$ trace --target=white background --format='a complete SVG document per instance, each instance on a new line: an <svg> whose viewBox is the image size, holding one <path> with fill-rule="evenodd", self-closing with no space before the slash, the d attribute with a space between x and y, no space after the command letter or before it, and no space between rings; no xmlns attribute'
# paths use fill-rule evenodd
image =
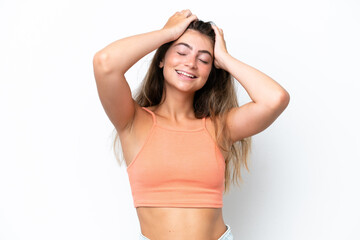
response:
<svg viewBox="0 0 360 240"><path fill-rule="evenodd" d="M263 132L254 136L250 168L250 173L244 173L244 181L240 188L233 188L230 194L224 196L224 219L231 227L236 240L360 239L360 210L359 141L360 65L359 2L354 0L340 1L322 0L276 1L142 1L44 1L2 1L0 3L0 142L0 240L31 239L41 240L74 239L137 239L140 229L132 198L125 166L118 165L112 152L113 128L100 103L93 74L92 59L95 52L120 38L161 28L174 12L188 8L202 20L212 20L223 29L229 52L238 59L262 71L280 83L292 95L289 106L276 122ZM151 57L147 56L134 66L126 75L132 90L138 88ZM239 104L245 103L250 99L239 85Z"/></svg>

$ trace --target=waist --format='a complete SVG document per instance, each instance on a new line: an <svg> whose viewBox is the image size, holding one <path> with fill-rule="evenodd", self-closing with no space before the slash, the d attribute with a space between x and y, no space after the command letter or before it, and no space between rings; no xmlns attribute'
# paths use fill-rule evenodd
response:
<svg viewBox="0 0 360 240"><path fill-rule="evenodd" d="M222 208L182 208L146 207L138 207L136 209L140 224L142 234L149 238L156 236L164 236L165 239L185 239L189 238L206 239L216 239L222 235L226 229L226 226L223 219Z"/></svg>

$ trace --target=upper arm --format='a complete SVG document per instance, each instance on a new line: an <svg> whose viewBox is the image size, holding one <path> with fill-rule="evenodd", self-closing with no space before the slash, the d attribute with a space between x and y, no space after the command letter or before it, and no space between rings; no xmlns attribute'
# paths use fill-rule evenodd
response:
<svg viewBox="0 0 360 240"><path fill-rule="evenodd" d="M116 71L112 71L111 69L107 69L106 64L106 56L97 54L96 53L93 59L94 74L96 82L98 92L100 100L105 111L111 122L112 122L116 129L123 129L130 124L133 120L135 113L135 108L137 103L133 100L130 88L125 78L124 74Z"/></svg>
<svg viewBox="0 0 360 240"><path fill-rule="evenodd" d="M226 121L227 126L230 132L230 137L233 143L256 134L264 130L274 122L280 114L284 111L287 106L289 102L289 96L286 92L284 95L280 97L278 103L271 105L258 104L254 102L250 102L239 107L232 108L229 112Z"/></svg>

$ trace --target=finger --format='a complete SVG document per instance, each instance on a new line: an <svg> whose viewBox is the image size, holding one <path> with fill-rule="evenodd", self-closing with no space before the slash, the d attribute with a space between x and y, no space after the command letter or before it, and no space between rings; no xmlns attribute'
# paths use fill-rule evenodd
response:
<svg viewBox="0 0 360 240"><path fill-rule="evenodd" d="M188 17L189 21L190 22L191 22L198 19L196 15L192 15Z"/></svg>
<svg viewBox="0 0 360 240"><path fill-rule="evenodd" d="M190 17L192 14L192 12L188 9L184 10L183 9L183 13L187 16L185 17Z"/></svg>
<svg viewBox="0 0 360 240"><path fill-rule="evenodd" d="M223 36L224 34L223 35L223 30L215 25L213 28L216 34L219 35Z"/></svg>
<svg viewBox="0 0 360 240"><path fill-rule="evenodd" d="M211 26L215 32L216 35L220 35L220 33L218 27L215 25L211 25Z"/></svg>
<svg viewBox="0 0 360 240"><path fill-rule="evenodd" d="M215 25L216 27L216 25L213 21L209 21L209 22L211 25Z"/></svg>
<svg viewBox="0 0 360 240"><path fill-rule="evenodd" d="M185 9L180 12L184 14L189 12L189 9Z"/></svg>

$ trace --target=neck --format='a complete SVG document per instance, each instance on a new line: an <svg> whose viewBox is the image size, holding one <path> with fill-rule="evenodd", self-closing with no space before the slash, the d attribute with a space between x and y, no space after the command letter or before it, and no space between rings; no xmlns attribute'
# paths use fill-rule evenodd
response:
<svg viewBox="0 0 360 240"><path fill-rule="evenodd" d="M193 105L194 92L190 93L181 92L177 90L172 90L167 87L166 98L164 99L165 94L163 94L163 98L161 102L156 109L157 113L171 120L176 122L183 119L194 119L195 117Z"/></svg>

